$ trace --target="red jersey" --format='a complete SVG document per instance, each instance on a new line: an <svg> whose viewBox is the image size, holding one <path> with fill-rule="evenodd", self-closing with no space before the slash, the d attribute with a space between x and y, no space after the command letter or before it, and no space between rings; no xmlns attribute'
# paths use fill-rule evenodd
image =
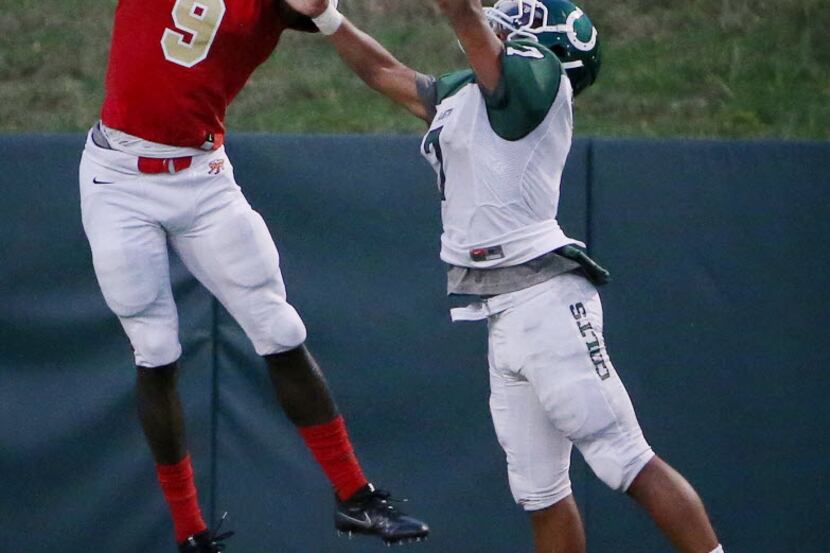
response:
<svg viewBox="0 0 830 553"><path fill-rule="evenodd" d="M225 110L257 67L267 59L276 47L285 25L280 0L119 0L116 10L102 115L104 125L150 141L175 146L200 148L208 141L223 142Z"/></svg>

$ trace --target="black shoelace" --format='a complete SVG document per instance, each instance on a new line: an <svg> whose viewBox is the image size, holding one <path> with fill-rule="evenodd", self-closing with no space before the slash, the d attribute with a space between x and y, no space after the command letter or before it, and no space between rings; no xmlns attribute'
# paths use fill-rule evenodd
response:
<svg viewBox="0 0 830 553"><path fill-rule="evenodd" d="M370 502L379 502L385 504L387 508L394 510L396 509L394 505L391 505L391 503L405 503L409 500L405 498L400 499L391 497L391 495L388 491L377 489L373 490L369 499Z"/></svg>
<svg viewBox="0 0 830 553"><path fill-rule="evenodd" d="M228 531L219 535L219 531L227 517L228 513L226 511L222 516L219 523L214 531L212 531L209 540L210 544L214 547L216 551L221 553L224 549L225 545L223 541L235 535L233 531Z"/></svg>

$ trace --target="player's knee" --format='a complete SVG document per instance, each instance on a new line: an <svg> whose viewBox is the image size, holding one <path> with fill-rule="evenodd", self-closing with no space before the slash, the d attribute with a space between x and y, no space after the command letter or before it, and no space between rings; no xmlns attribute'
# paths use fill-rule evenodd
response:
<svg viewBox="0 0 830 553"><path fill-rule="evenodd" d="M566 485L562 486L555 490L549 490L536 493L528 493L516 499L517 504L521 506L523 510L530 512L539 511L550 507L561 501L572 494L570 482L568 481Z"/></svg>
<svg viewBox="0 0 830 553"><path fill-rule="evenodd" d="M295 309L289 304L284 302L269 312L267 319L262 326L264 330L263 335L254 339L254 345L257 352L261 356L289 351L298 347L305 342L307 335L307 330L301 318Z"/></svg>
<svg viewBox="0 0 830 553"><path fill-rule="evenodd" d="M625 492L642 469L654 455L653 452L644 439L640 438L622 447L616 447L612 444L601 444L583 451L586 460L596 476L610 488L617 491Z"/></svg>
<svg viewBox="0 0 830 553"><path fill-rule="evenodd" d="M520 473L515 467L508 466L508 478L511 491L516 503L528 512L546 509L572 494L571 484L569 476L568 467L543 470L538 465L534 471L524 471Z"/></svg>
<svg viewBox="0 0 830 553"><path fill-rule="evenodd" d="M130 337L134 350L136 365L140 367L158 367L171 364L181 356L181 346L176 332L170 329L157 327L148 327Z"/></svg>
<svg viewBox="0 0 830 553"><path fill-rule="evenodd" d="M602 455L596 455L588 462L596 476L606 484L610 488L618 491L622 491L624 480L625 482L624 465L617 459Z"/></svg>

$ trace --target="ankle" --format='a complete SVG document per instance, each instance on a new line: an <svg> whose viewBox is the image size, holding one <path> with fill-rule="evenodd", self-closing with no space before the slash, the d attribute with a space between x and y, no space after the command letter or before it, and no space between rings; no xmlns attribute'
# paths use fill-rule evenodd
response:
<svg viewBox="0 0 830 553"><path fill-rule="evenodd" d="M342 416L337 416L333 421L318 425L298 428L301 435L317 461L334 487L338 497L342 501L351 498L357 493L368 485L368 481L364 475L355 454Z"/></svg>
<svg viewBox="0 0 830 553"><path fill-rule="evenodd" d="M173 520L174 530L177 542L182 542L191 536L207 531L207 526L202 516L198 501L198 497L190 455L186 454L184 458L175 464L168 465L160 464L156 466L157 476L164 496L168 504Z"/></svg>

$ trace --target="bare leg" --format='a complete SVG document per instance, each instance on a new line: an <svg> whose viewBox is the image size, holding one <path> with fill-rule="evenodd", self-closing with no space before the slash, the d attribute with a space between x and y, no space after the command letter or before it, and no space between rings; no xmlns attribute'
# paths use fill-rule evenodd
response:
<svg viewBox="0 0 830 553"><path fill-rule="evenodd" d="M177 376L177 363L164 366L153 368L137 367L137 385L136 383L139 420L156 463L164 465L173 465L182 460L186 453L186 445L183 413L176 386Z"/></svg>
<svg viewBox="0 0 830 553"><path fill-rule="evenodd" d="M533 527L536 553L585 553L585 535L580 515L573 496L571 495L550 507L530 513Z"/></svg>
<svg viewBox="0 0 830 553"><path fill-rule="evenodd" d="M685 553L710 553L717 547L719 542L712 527L700 497L684 477L656 455L643 469L634 480L627 492L633 499L647 510L652 518L678 551Z"/></svg>
<svg viewBox="0 0 830 553"><path fill-rule="evenodd" d="M287 352L265 356L273 386L284 412L296 427L335 489L339 501L345 501L356 498L360 492L371 493L371 489L359 463L348 435L343 417L339 413L324 375L306 347L303 345Z"/></svg>
<svg viewBox="0 0 830 553"><path fill-rule="evenodd" d="M270 377L280 403L289 418L298 428L326 423L336 418L339 414L326 380L319 367L304 345L286 352L264 356L268 365Z"/></svg>
<svg viewBox="0 0 830 553"><path fill-rule="evenodd" d="M137 367L137 387L138 411L140 422L156 463L156 471L160 486L171 512L177 542L182 542L188 538L208 530L199 506L194 474L186 446L184 417L177 389L177 362L165 366L153 368Z"/></svg>

